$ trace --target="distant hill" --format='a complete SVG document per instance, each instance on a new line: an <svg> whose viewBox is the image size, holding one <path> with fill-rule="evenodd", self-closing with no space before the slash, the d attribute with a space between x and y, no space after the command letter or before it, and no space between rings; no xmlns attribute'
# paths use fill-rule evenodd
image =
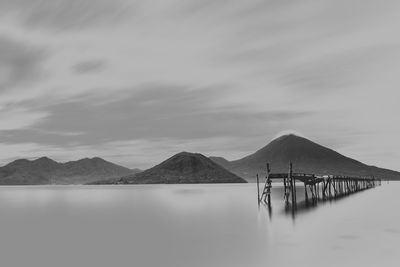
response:
<svg viewBox="0 0 400 267"><path fill-rule="evenodd" d="M210 159L216 163L223 167L229 166L230 162L226 159L222 157L210 156L209 159Z"/></svg>
<svg viewBox="0 0 400 267"><path fill-rule="evenodd" d="M97 184L124 183L131 184L177 184L200 183L245 183L246 181L234 174L230 172L203 155L195 153L182 152L175 155L156 166L137 174L123 177L119 179L111 179L94 183Z"/></svg>
<svg viewBox="0 0 400 267"><path fill-rule="evenodd" d="M55 184L83 184L97 180L113 177L119 177L138 172L112 163L98 157L92 158L87 158L76 161L72 161L64 163L59 163L46 157L43 157L35 160L20 159L12 162L0 168L0 184L5 185L32 185Z"/></svg>
<svg viewBox="0 0 400 267"><path fill-rule="evenodd" d="M358 161L342 155L330 149L315 143L305 138L291 134L282 136L272 141L267 145L254 153L241 159L232 161L227 161L219 157L212 157L210 158L237 175L244 178L249 181L254 181L257 173L261 174L265 174L266 164L269 161L272 172L288 172L289 161L293 163L295 172L300 172L323 175L327 174L355 176L373 176L385 179L400 179L400 173L395 171L380 168L373 166L369 166Z"/></svg>

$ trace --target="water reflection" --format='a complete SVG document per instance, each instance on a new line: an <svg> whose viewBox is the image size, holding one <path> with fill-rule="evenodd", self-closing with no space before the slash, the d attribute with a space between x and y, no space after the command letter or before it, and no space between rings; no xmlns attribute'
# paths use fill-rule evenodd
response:
<svg viewBox="0 0 400 267"><path fill-rule="evenodd" d="M299 191L304 190L304 187L299 187L297 198L300 200L293 203L284 201L284 196L281 201L275 197L272 201L280 201L283 203L283 207L278 211L281 213L292 218L293 222L299 214L310 212L318 208L328 204L332 204L339 201L352 198L356 194L360 194L364 192L368 189L348 194L336 195L337 196L332 195L324 197L321 197L321 194L318 194L318 197L312 198L307 198L306 195L302 196L299 193ZM266 203L262 201L258 203L259 207L261 206L267 211L269 220L272 221L272 217L273 213L272 210L274 205ZM283 190L282 186L275 186L273 194L279 195L283 194Z"/></svg>

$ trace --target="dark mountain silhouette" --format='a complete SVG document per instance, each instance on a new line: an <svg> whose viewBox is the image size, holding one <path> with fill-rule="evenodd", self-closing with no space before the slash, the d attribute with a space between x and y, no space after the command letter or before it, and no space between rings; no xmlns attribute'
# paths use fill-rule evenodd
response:
<svg viewBox="0 0 400 267"><path fill-rule="evenodd" d="M282 136L272 141L266 146L252 154L241 159L233 161L223 161L222 158L217 158L216 162L220 164L232 172L250 181L254 181L256 173L265 174L266 162L270 163L272 172L287 172L289 167L289 163L292 162L294 167L294 171L306 173L323 175L328 174L337 175L360 176L373 176L385 179L400 179L400 173L395 171L389 170L367 165L338 153L333 150L315 143L305 138L291 134ZM210 158L215 160L215 157Z"/></svg>
<svg viewBox="0 0 400 267"><path fill-rule="evenodd" d="M182 152L175 155L156 166L137 174L123 177L119 179L112 179L96 182L96 184L124 183L133 184L170 184L205 183L245 183L246 181L234 174L230 172L203 155L195 153Z"/></svg>
<svg viewBox="0 0 400 267"><path fill-rule="evenodd" d="M113 177L119 177L130 174L135 173L135 171L109 162L97 157L91 159L87 158L76 161L72 161L64 163L59 163L46 157L44 157L34 160L20 159L12 162L0 168L0 184L7 185L13 185L26 184L30 185L47 184L82 184L101 179Z"/></svg>

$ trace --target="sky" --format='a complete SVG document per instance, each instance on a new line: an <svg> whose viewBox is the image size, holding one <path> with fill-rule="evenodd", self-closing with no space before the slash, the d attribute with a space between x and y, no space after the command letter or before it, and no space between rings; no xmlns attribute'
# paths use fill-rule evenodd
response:
<svg viewBox="0 0 400 267"><path fill-rule="evenodd" d="M47 156L61 162L97 156L128 167L146 169L180 151L198 152L210 156L222 156L230 160L241 158L259 149L281 134L293 132L368 164L400 170L400 125L397 118L400 114L399 96L400 76L400 2L392 0L308 0L146 0L0 0L0 166L18 158L33 158Z"/></svg>

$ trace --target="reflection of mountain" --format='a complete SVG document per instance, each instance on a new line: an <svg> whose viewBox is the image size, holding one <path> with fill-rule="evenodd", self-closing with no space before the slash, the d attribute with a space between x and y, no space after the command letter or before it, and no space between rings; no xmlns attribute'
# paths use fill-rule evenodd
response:
<svg viewBox="0 0 400 267"><path fill-rule="evenodd" d="M59 163L46 157L43 157L32 161L24 159L14 161L3 167L0 167L0 184L16 185L19 184L28 184L32 185L39 184L82 184L105 178L114 177L118 177L134 173L135 171L112 163L99 158L87 158L76 161L72 161L64 163Z"/></svg>
<svg viewBox="0 0 400 267"><path fill-rule="evenodd" d="M319 174L327 174L359 176L373 176L385 179L400 179L400 173L395 171L380 168L366 165L360 162L342 155L330 149L317 144L305 138L294 135L284 135L274 140L264 147L252 154L241 159L233 161L228 161L222 158L210 157L215 161L234 173L248 180L254 180L256 173L264 173L266 167L266 163L270 162L272 172L287 172L289 162L293 162L294 172L299 172Z"/></svg>
<svg viewBox="0 0 400 267"><path fill-rule="evenodd" d="M137 174L123 177L119 179L109 180L97 182L97 184L108 183L150 184L161 183L167 183L171 184L180 183L244 183L245 180L230 172L203 155L185 152L180 153L175 155L156 166Z"/></svg>

